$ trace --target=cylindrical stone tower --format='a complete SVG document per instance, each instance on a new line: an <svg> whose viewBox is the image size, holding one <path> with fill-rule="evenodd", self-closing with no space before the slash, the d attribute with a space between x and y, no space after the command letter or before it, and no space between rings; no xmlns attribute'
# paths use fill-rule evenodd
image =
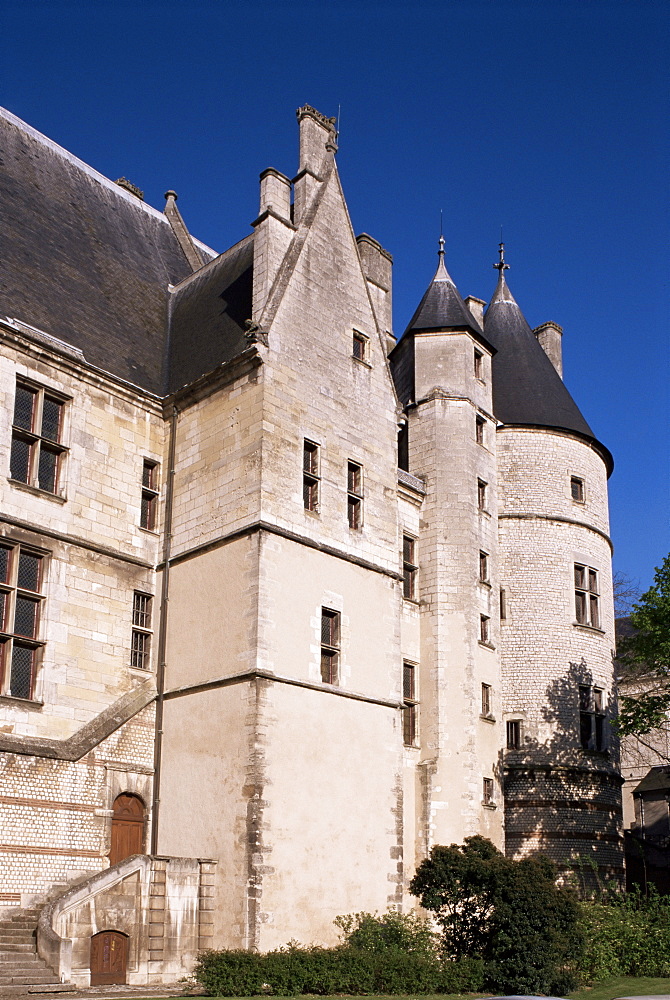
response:
<svg viewBox="0 0 670 1000"><path fill-rule="evenodd" d="M610 453L596 439L508 289L501 260L499 283L485 316L484 335L496 350L493 360L493 409L497 420L498 510L501 599L500 641L506 748L503 753L507 853L518 858L541 850L556 862L564 877L586 888L596 880L622 879L621 802L617 744L612 732L614 628L606 481L612 466Z"/></svg>

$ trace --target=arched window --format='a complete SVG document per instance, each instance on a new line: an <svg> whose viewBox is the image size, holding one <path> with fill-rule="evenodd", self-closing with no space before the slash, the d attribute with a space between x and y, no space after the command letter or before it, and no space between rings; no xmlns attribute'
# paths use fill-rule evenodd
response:
<svg viewBox="0 0 670 1000"><path fill-rule="evenodd" d="M132 855L144 852L144 839L145 809L143 801L137 796L129 793L123 793L116 798L113 805L111 845L109 857L110 864L114 864Z"/></svg>

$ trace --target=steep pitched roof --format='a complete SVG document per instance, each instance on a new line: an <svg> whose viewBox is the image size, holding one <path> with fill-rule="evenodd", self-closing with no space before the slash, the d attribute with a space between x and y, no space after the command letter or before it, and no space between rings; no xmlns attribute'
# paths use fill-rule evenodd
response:
<svg viewBox="0 0 670 1000"><path fill-rule="evenodd" d="M443 239L441 237L441 248L438 253L439 261L437 270L405 332L452 329L469 329L481 338L483 334L481 328L466 306L446 268L444 261Z"/></svg>
<svg viewBox="0 0 670 1000"><path fill-rule="evenodd" d="M2 258L0 270L0 314L16 318L81 349L89 363L153 392L161 393L167 330L168 284L175 284L192 272L167 219L161 214L86 165L6 111L0 110L0 199L3 217Z"/></svg>
<svg viewBox="0 0 670 1000"><path fill-rule="evenodd" d="M166 390L172 392L234 357L248 346L245 336L245 322L252 316L253 233L218 257L172 291L172 300L170 312L170 351Z"/></svg>
<svg viewBox="0 0 670 1000"><path fill-rule="evenodd" d="M484 317L484 333L497 351L493 358L493 405L495 416L504 423L550 427L575 432L582 436L595 440L594 434L582 415L556 370L532 331L508 287L501 268L498 284Z"/></svg>

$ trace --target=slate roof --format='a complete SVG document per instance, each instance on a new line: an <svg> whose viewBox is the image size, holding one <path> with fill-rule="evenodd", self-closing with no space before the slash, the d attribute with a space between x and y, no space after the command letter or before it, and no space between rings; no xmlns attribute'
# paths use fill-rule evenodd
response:
<svg viewBox="0 0 670 1000"><path fill-rule="evenodd" d="M546 427L567 430L596 442L594 435L556 370L532 331L508 287L501 270L498 285L484 316L484 335L497 350L492 362L493 402L494 415L503 423ZM609 468L612 460L606 449L599 444Z"/></svg>
<svg viewBox="0 0 670 1000"><path fill-rule="evenodd" d="M0 110L0 203L2 207L2 236L0 264L0 314L21 320L81 349L89 363L153 392L162 393L167 341L168 284L175 284L192 272L166 218L7 112Z"/></svg>
<svg viewBox="0 0 670 1000"><path fill-rule="evenodd" d="M466 306L446 268L444 261L444 251L440 249L438 268L405 332L451 329L469 329L479 337L483 338L483 331Z"/></svg>
<svg viewBox="0 0 670 1000"><path fill-rule="evenodd" d="M166 389L170 393L240 353L248 346L245 336L245 322L252 314L253 235L250 235L200 270L173 290L171 308L169 366Z"/></svg>
<svg viewBox="0 0 670 1000"><path fill-rule="evenodd" d="M644 792L659 791L665 791L670 789L670 767L663 765L651 767L648 773L639 783L633 791L634 796Z"/></svg>

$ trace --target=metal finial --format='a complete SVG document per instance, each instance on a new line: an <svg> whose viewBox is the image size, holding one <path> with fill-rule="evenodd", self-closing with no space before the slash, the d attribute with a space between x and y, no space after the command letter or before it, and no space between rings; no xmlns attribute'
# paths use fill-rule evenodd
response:
<svg viewBox="0 0 670 1000"><path fill-rule="evenodd" d="M499 262L493 264L493 267L499 270L500 275L502 275L505 269L509 269L509 265L505 262L504 258L504 254L505 244L501 241L499 244Z"/></svg>
<svg viewBox="0 0 670 1000"><path fill-rule="evenodd" d="M445 248L445 240L443 236L444 235L440 235L439 241L439 245L438 256L443 258L445 253L444 246Z"/></svg>

